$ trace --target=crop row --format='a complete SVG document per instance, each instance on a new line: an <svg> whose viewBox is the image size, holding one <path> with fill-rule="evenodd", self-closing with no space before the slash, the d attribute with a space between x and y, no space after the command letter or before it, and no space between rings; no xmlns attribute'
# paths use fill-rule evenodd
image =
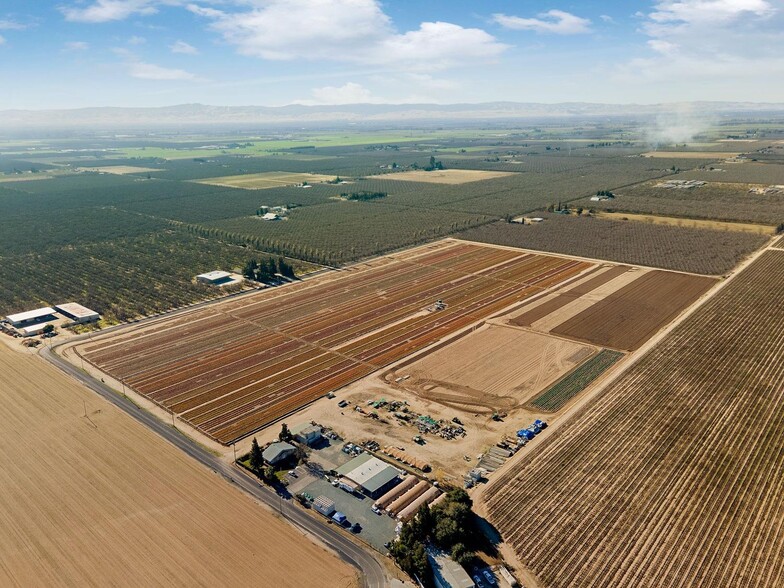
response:
<svg viewBox="0 0 784 588"><path fill-rule="evenodd" d="M622 357L624 353L605 349L600 352L582 364L543 392L530 402L534 407L551 412L555 412L561 408L574 397L586 388Z"/></svg>
<svg viewBox="0 0 784 588"><path fill-rule="evenodd" d="M772 588L784 585L784 534L780 533L784 512L784 452L780 451L784 430L784 308L779 292L784 276L784 251L769 250L752 263L613 384L604 390L525 459L495 479L485 494L490 518L521 559L544 585L555 587L667 586Z"/></svg>
<svg viewBox="0 0 784 588"><path fill-rule="evenodd" d="M104 342L86 346L83 351L87 359L148 397L170 408L213 437L225 443L241 437L325 393L423 347L444 336L589 268L587 263L454 242L423 254L419 251L361 269L337 279L331 276L220 305L162 322L138 334L119 335ZM444 299L448 308L438 312L422 312L437 299Z"/></svg>
<svg viewBox="0 0 784 588"><path fill-rule="evenodd" d="M536 213L545 218L545 222L530 226L500 222L489 224L460 233L460 237L470 240L613 261L711 275L727 273L742 259L765 243L769 237L750 233L690 228L651 224L633 221L610 220L593 217L581 217L543 213Z"/></svg>

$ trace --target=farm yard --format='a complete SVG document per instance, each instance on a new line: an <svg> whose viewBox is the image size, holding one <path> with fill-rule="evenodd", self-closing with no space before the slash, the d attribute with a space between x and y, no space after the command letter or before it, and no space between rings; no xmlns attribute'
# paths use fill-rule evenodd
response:
<svg viewBox="0 0 784 588"><path fill-rule="evenodd" d="M458 237L467 240L565 254L709 275L719 275L728 272L744 258L763 245L770 236L749 233L685 228L582 216L536 213L547 220L531 226L502 222L497 222L461 232Z"/></svg>
<svg viewBox="0 0 784 588"><path fill-rule="evenodd" d="M494 479L481 495L491 522L496 525L525 568L545 586L570 588L613 586L775 587L784 584L784 535L780 532L784 508L781 439L784 416L784 309L779 292L784 276L784 251L768 249L614 382L600 392L531 453L512 463Z"/></svg>
<svg viewBox="0 0 784 588"><path fill-rule="evenodd" d="M255 585L262 569L265 583L291 588L308 585L316 575L326 586L359 586L354 569L176 448L142 425L36 356L13 351L0 342L0 417L3 423L0 462L3 473L0 483L0 586L138 586Z"/></svg>
<svg viewBox="0 0 784 588"><path fill-rule="evenodd" d="M460 242L444 241L268 292L264 292L103 337L81 345L78 352L90 363L171 411L212 438L227 445L322 396L469 325L591 268L591 263ZM432 308L440 298L444 308Z"/></svg>

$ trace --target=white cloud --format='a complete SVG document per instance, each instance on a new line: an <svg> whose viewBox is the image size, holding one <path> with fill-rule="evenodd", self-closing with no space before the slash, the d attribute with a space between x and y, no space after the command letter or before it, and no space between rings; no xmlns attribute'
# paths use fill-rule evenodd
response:
<svg viewBox="0 0 784 588"><path fill-rule="evenodd" d="M6 43L6 39L1 35L0 36L0 45L2 45Z"/></svg>
<svg viewBox="0 0 784 588"><path fill-rule="evenodd" d="M591 31L590 26L592 21L561 10L554 9L538 15L538 18L525 18L501 14L494 14L493 19L496 23L506 28L517 30L530 30L542 33L550 33L566 35L587 33Z"/></svg>
<svg viewBox="0 0 784 588"><path fill-rule="evenodd" d="M179 40L169 46L170 50L174 53L192 55L199 55L199 50L195 47L184 41Z"/></svg>
<svg viewBox="0 0 784 588"><path fill-rule="evenodd" d="M228 12L191 4L188 8L194 13L212 20L211 28L220 34L242 54L272 60L310 59L386 65L400 63L401 67L443 67L471 60L493 58L507 48L483 30L466 28L446 22L423 22L418 29L401 33L396 31L389 17L384 13L378 0L246 0L243 5L248 4L251 9Z"/></svg>
<svg viewBox="0 0 784 588"><path fill-rule="evenodd" d="M127 42L130 45L136 46L141 45L146 43L146 38L139 36L134 35L129 38Z"/></svg>
<svg viewBox="0 0 784 588"><path fill-rule="evenodd" d="M349 82L339 87L327 86L313 89L312 94L317 104L346 104L373 103L378 101L368 89L357 83Z"/></svg>
<svg viewBox="0 0 784 588"><path fill-rule="evenodd" d="M128 63L128 70L131 76L135 78L149 80L172 80L195 81L199 78L194 74L181 69L168 68L155 64L138 61L133 61Z"/></svg>
<svg viewBox="0 0 784 588"><path fill-rule="evenodd" d="M784 89L784 50L784 14L774 8L773 3L763 0L657 0L649 14L643 16L641 31L648 35L647 45L651 52L649 56L639 57L619 65L615 72L616 81L626 84L648 83L666 91L675 91L681 96L710 96L716 100L733 99L752 90L759 100L770 100Z"/></svg>
<svg viewBox="0 0 784 588"><path fill-rule="evenodd" d="M601 16L600 14L600 19L605 22L612 24L616 24L616 22L613 18L612 16L604 14L602 14Z"/></svg>
<svg viewBox="0 0 784 588"><path fill-rule="evenodd" d="M28 25L26 25L10 19L0 19L0 30L23 30L28 28Z"/></svg>
<svg viewBox="0 0 784 588"><path fill-rule="evenodd" d="M66 42L63 46L63 51L71 52L80 51L84 51L89 49L89 43L82 41L75 41L71 42Z"/></svg>
<svg viewBox="0 0 784 588"><path fill-rule="evenodd" d="M78 22L99 23L122 20L132 16L138 15L142 16L154 14L158 12L156 5L165 4L175 5L182 3L177 0L96 0L85 8L78 5L60 7L60 11L64 14L66 20Z"/></svg>
<svg viewBox="0 0 784 588"><path fill-rule="evenodd" d="M671 23L675 22L690 23L726 23L746 14L761 17L769 16L776 11L768 0L664 0L655 3L655 9L648 17L653 21L659 23Z"/></svg>

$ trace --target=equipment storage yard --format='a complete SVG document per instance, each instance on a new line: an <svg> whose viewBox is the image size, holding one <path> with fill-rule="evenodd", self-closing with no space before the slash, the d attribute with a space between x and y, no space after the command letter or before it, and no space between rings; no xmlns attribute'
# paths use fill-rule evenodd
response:
<svg viewBox="0 0 784 588"><path fill-rule="evenodd" d="M514 551L527 572L538 577L538 585L565 588L627 586L645 587L667 586L761 588L784 586L784 474L784 454L781 449L784 420L784 311L780 290L784 279L784 252L770 247L651 349L618 380L603 389L533 451L514 459L481 494L488 516Z"/></svg>
<svg viewBox="0 0 784 588"><path fill-rule="evenodd" d="M0 342L0 419L4 425L0 449L0 560L0 586L235 586L268 585L291 588L311 585L315 576L325 586L357 586L355 570L162 438L36 356L12 350Z"/></svg>
<svg viewBox="0 0 784 588"><path fill-rule="evenodd" d="M327 394L487 317L573 277L594 266L590 262L496 247L445 240L280 288L231 300L102 336L76 347L82 358L170 411L224 445L243 437ZM445 302L440 310L433 306L438 298Z"/></svg>

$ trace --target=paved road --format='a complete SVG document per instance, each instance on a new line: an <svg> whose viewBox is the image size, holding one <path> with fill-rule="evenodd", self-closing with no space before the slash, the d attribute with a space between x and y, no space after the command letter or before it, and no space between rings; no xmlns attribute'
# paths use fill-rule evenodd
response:
<svg viewBox="0 0 784 588"><path fill-rule="evenodd" d="M314 536L330 547L345 561L359 570L365 588L382 588L388 585L382 565L374 555L357 545L342 533L331 526L313 517L280 497L243 470L225 463L176 429L131 402L103 383L96 380L54 352L47 345L39 352L45 359L66 373L79 380L86 386L177 447L203 465L209 468L259 501L280 512L281 516L302 530Z"/></svg>

